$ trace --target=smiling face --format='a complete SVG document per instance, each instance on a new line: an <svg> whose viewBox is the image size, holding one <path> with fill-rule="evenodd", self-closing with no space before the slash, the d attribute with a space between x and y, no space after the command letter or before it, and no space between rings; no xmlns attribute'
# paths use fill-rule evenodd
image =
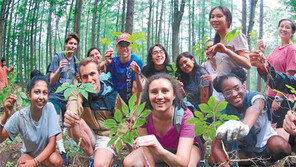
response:
<svg viewBox="0 0 296 167"><path fill-rule="evenodd" d="M188 74L191 73L194 67L194 58L191 59L187 57L183 56L179 61L179 65L182 71Z"/></svg>
<svg viewBox="0 0 296 167"><path fill-rule="evenodd" d="M228 24L227 19L223 12L222 13L221 9L217 8L213 10L210 16L210 23L211 25L217 32L228 29L229 25Z"/></svg>
<svg viewBox="0 0 296 167"><path fill-rule="evenodd" d="M242 107L244 100L246 88L245 87L241 82L240 80L235 77L229 77L229 78L224 80L222 83L222 92L227 102L228 102L234 106L237 107Z"/></svg>
<svg viewBox="0 0 296 167"><path fill-rule="evenodd" d="M102 56L100 52L96 49L94 49L89 53L89 57L93 57L96 58L100 63L102 60Z"/></svg>
<svg viewBox="0 0 296 167"><path fill-rule="evenodd" d="M281 39L289 40L293 37L294 33L292 29L292 23L290 21L286 20L285 20L281 22L278 28L278 32Z"/></svg>
<svg viewBox="0 0 296 167"><path fill-rule="evenodd" d="M46 104L48 100L48 86L46 82L42 80L38 80L32 88L30 93L28 94L28 98L30 99L33 110L38 111L42 111L43 108Z"/></svg>
<svg viewBox="0 0 296 167"><path fill-rule="evenodd" d="M98 70L98 64L95 63L95 62L91 62L85 65L81 66L80 65L79 72L80 76L82 84L83 83L90 83L94 84L94 89L99 90L100 88L100 82L99 80L100 76L100 72Z"/></svg>
<svg viewBox="0 0 296 167"><path fill-rule="evenodd" d="M162 78L158 79L157 79L151 82L148 89L149 98L153 111L159 112L163 112L170 111L170 108L171 110L173 106L173 102L176 96L174 92L173 87L170 81L166 79Z"/></svg>
<svg viewBox="0 0 296 167"><path fill-rule="evenodd" d="M119 42L116 46L118 53L120 56L120 60L122 63L126 63L130 61L131 57L131 49L130 45L129 47L130 43L126 41L122 41L120 42Z"/></svg>
<svg viewBox="0 0 296 167"><path fill-rule="evenodd" d="M66 44L65 42L65 50L68 51L73 51L74 52L77 48L78 47L78 43L76 39L75 38L71 38Z"/></svg>
<svg viewBox="0 0 296 167"><path fill-rule="evenodd" d="M165 56L165 51L161 48L157 46L156 45L153 49L152 54L152 60L154 63L155 67L162 67L165 61L166 55Z"/></svg>

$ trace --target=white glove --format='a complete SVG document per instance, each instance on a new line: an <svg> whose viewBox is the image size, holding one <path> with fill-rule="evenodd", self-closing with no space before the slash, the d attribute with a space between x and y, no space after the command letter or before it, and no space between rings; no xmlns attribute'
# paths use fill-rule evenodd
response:
<svg viewBox="0 0 296 167"><path fill-rule="evenodd" d="M240 121L232 120L230 120L226 122L219 127L216 132L216 139L223 139L223 137L227 135L227 140L228 142L236 140L244 137L248 134L250 130L249 126Z"/></svg>

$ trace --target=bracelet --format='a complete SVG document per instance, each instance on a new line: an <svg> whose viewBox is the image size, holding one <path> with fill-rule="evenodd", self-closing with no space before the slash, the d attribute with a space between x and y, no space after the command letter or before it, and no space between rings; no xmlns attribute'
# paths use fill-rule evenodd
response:
<svg viewBox="0 0 296 167"><path fill-rule="evenodd" d="M39 167L38 166L38 163L35 159L34 157L33 161L34 159L35 166Z"/></svg>
<svg viewBox="0 0 296 167"><path fill-rule="evenodd" d="M36 160L37 166L40 166L40 163L37 157L33 159Z"/></svg>

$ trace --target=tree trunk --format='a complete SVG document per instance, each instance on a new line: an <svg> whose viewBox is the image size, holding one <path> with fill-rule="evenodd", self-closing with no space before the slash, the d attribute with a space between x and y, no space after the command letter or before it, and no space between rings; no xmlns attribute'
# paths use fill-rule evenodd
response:
<svg viewBox="0 0 296 167"><path fill-rule="evenodd" d="M37 19L38 15L37 16L36 13L39 8L37 8L37 6L39 2L37 1L35 1L34 4L33 12L33 16L32 16L33 18L31 24L31 33L30 38L31 38L30 42L31 40L30 45L30 51L31 57L30 55L31 59L30 60L31 70L35 68L35 67L34 64L35 66L34 60L36 63L36 59L34 58L35 56L34 42L34 38L35 34L34 32L35 26L34 27L35 22L35 19ZM36 18L34 17L36 16Z"/></svg>
<svg viewBox="0 0 296 167"><path fill-rule="evenodd" d="M82 8L83 0L77 0L76 3L76 12L75 19L74 28L74 32L77 32L75 33L80 34L81 17ZM76 51L76 55L79 60L80 54L80 46L79 44Z"/></svg>
<svg viewBox="0 0 296 167"><path fill-rule="evenodd" d="M179 10L179 4L178 0L174 0L174 11L173 18L172 35L172 48L173 60L174 62L176 58L179 53L179 36L180 24L183 16L185 5L185 0L182 0L181 5Z"/></svg>
<svg viewBox="0 0 296 167"><path fill-rule="evenodd" d="M65 38L64 39L67 37L70 25L72 11L74 2L74 0L72 0L70 7L69 14L66 25L65 32Z"/></svg>
<svg viewBox="0 0 296 167"><path fill-rule="evenodd" d="M86 32L85 37L85 41L84 48L85 46L85 51L83 55L86 55L86 54L88 50L88 39L89 25L90 9L91 11L90 7L91 8L89 4L88 6L87 17L87 21L85 29L85 34ZM86 56L82 56L84 57Z"/></svg>
<svg viewBox="0 0 296 167"><path fill-rule="evenodd" d="M6 40L7 41L6 44L7 44L6 49L6 55L11 58L12 58L14 54L10 52L11 47L10 49L11 40L10 42L11 38L11 33L12 27L13 17L12 17L14 6L14 0L12 0L11 12L10 13L9 19L8 32ZM6 60L8 60L7 64L9 61L9 59ZM3 46L5 46L4 44Z"/></svg>
<svg viewBox="0 0 296 167"><path fill-rule="evenodd" d="M4 34L5 35L3 31L4 29L4 22L6 22L5 18L6 14L7 9L8 11L9 6L7 4L7 0L3 0L1 11L0 18L0 57L2 57L2 50L3 42L2 38Z"/></svg>
<svg viewBox="0 0 296 167"><path fill-rule="evenodd" d="M147 51L150 47L150 45L151 33L150 35L151 31L151 26L152 12L152 0L149 0L149 11L148 26L147 41Z"/></svg>
<svg viewBox="0 0 296 167"><path fill-rule="evenodd" d="M126 31L124 30L125 24L125 19L126 11L125 13L126 7L126 0L123 0L122 9L122 19L121 28L121 32L122 32Z"/></svg>
<svg viewBox="0 0 296 167"><path fill-rule="evenodd" d="M156 8L155 13L156 13L155 22L156 26L155 27L155 41L153 41L154 44L157 40L158 36L158 22L159 24L158 16L159 2L161 0L157 0Z"/></svg>
<svg viewBox="0 0 296 167"><path fill-rule="evenodd" d="M118 7L117 11L116 22L116 32L120 31L119 30L119 21L120 11L121 1L118 1L118 5L117 9Z"/></svg>
<svg viewBox="0 0 296 167"><path fill-rule="evenodd" d="M163 17L164 7L164 0L162 0L161 9L160 17L159 22L159 27L157 35L157 41L155 42L160 43L161 37L161 31L162 27L161 29Z"/></svg>
<svg viewBox="0 0 296 167"><path fill-rule="evenodd" d="M264 11L264 7L263 0L261 0L260 3L260 12L259 27L259 39L262 39L263 37L263 27ZM256 87L258 92L261 92L261 79L260 74L259 76L257 72L257 83Z"/></svg>
<svg viewBox="0 0 296 167"><path fill-rule="evenodd" d="M95 40L96 34L95 36L96 32L96 24L97 10L98 0L95 0L94 4L94 8L92 20L92 29L91 42L91 46L94 47L95 47Z"/></svg>
<svg viewBox="0 0 296 167"><path fill-rule="evenodd" d="M100 1L99 12L99 16L98 21L97 25L98 23L97 36L97 45L96 45L99 49L100 43L100 36L101 22L102 11L103 5L103 0Z"/></svg>
<svg viewBox="0 0 296 167"><path fill-rule="evenodd" d="M51 48L52 50L51 44L52 46L51 39L51 24L53 9L53 4L50 4L48 23L47 30L46 48L46 67L48 66L49 62L48 56L49 58L50 56L50 60L52 60L52 53Z"/></svg>
<svg viewBox="0 0 296 167"><path fill-rule="evenodd" d="M42 38L41 40L42 34L42 27L43 21L44 11L45 1L44 1L42 10L42 14L40 24L40 28L39 39L39 43L38 41L39 45L38 47L39 49L39 70L40 72L42 66L44 70L44 67L45 67L46 70L47 66L43 66L45 65L43 63L43 55L41 51L42 50L41 47L41 42Z"/></svg>
<svg viewBox="0 0 296 167"><path fill-rule="evenodd" d="M7 54L5 53L6 49L5 51L5 46L7 42L7 38L8 36L7 31L8 23L12 21L10 21L8 20L9 14L10 5L12 1L13 0L10 0L7 5L7 11L5 13L5 17L4 28L2 40L3 40L2 51L3 49L2 57L6 57L6 64L8 67L9 63L9 55L8 51ZM1 53L0 55L1 57Z"/></svg>
<svg viewBox="0 0 296 167"><path fill-rule="evenodd" d="M133 32L133 27L134 11L134 6L135 0L128 0L127 8L126 19L126 29L125 29L127 33L132 34Z"/></svg>
<svg viewBox="0 0 296 167"><path fill-rule="evenodd" d="M192 46L195 46L195 18L194 20L195 12L195 0L192 0L192 17L191 15L192 19L192 28L191 26L192 30L191 33L192 31ZM192 48L192 54L195 55L195 52Z"/></svg>
<svg viewBox="0 0 296 167"><path fill-rule="evenodd" d="M248 41L249 49L251 45L250 44L250 34L253 30L254 22L255 13L256 5L258 0L251 0L250 13L249 23L247 37L248 35ZM248 74L246 86L247 86L247 89L250 89L250 70L248 70Z"/></svg>
<svg viewBox="0 0 296 167"><path fill-rule="evenodd" d="M57 15L55 28L54 41L54 52L52 53L56 54L57 52L57 36L59 28L59 23L60 17L58 16Z"/></svg>
<svg viewBox="0 0 296 167"><path fill-rule="evenodd" d="M246 30L247 24L246 26L247 11L247 4L246 0L242 0L242 24L243 28L242 31L246 36Z"/></svg>

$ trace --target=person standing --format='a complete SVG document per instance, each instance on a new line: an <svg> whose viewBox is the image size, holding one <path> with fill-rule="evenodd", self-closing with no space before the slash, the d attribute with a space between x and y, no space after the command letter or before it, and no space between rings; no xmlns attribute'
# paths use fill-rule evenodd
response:
<svg viewBox="0 0 296 167"><path fill-rule="evenodd" d="M13 64L12 68L9 69L9 68L5 66L5 58L1 58L1 62L0 73L0 93L1 93L3 88L8 86L9 85L8 82L7 74L13 71L15 66Z"/></svg>
<svg viewBox="0 0 296 167"><path fill-rule="evenodd" d="M61 114L62 122L62 127L63 125L64 119L64 115L66 110L66 106L67 102L63 94L65 92L55 93L55 92L59 86L60 86L64 83L68 83L71 84L74 82L76 74L78 73L78 60L74 53L76 50L78 46L80 40L78 34L76 33L72 33L67 36L65 40L65 51L59 54L56 54L52 60L48 72L49 70L50 76L50 83L52 87L51 88L49 96L49 102L52 102L58 114L62 113ZM63 142L62 135L58 135L57 138L57 145L64 160L64 164L69 164Z"/></svg>

